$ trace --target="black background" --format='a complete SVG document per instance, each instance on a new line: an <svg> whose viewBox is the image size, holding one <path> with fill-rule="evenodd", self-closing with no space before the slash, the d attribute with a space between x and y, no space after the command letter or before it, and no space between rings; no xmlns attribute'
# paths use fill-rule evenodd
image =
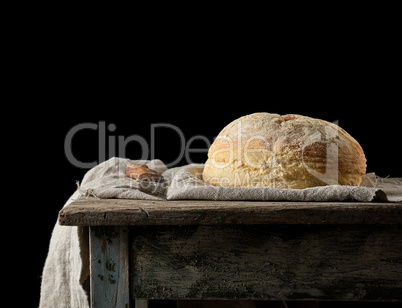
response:
<svg viewBox="0 0 402 308"><path fill-rule="evenodd" d="M317 104L311 104L311 100L299 98L300 104L288 104L286 100L278 101L269 98L270 94L258 104L244 92L241 98L237 97L216 99L208 97L193 100L188 97L179 99L159 98L157 103L144 100L133 99L131 103L111 102L112 107L96 103L88 110L78 106L76 114L69 112L66 118L60 117L61 111L37 124L35 130L41 126L40 133L43 137L41 143L36 142L36 148L40 153L38 171L40 185L46 192L44 197L35 200L37 217L34 222L36 237L36 249L34 253L35 265L35 287L39 286L40 276L47 251L50 235L60 209L76 188L76 181L81 181L87 170L78 168L70 163L64 153L65 136L72 127L81 123L92 123L99 124L102 120L107 125L112 123L117 127L114 132L107 131L107 137L117 138L121 136L127 137L137 134L150 141L151 124L162 123L170 123L179 128L184 134L186 142L195 135L203 135L211 142L223 127L231 121L243 115L258 111L281 113L297 113L336 122L359 141L365 152L367 159L367 172L375 172L381 176L401 177L400 150L396 142L401 130L399 111L390 103L383 103L381 107L370 105L378 103L371 99L366 102L353 102L337 105L335 98L333 103L324 103L325 97L318 98ZM155 129L155 157L167 163L173 162L180 153L180 141L178 133L169 128L164 127ZM99 132L94 130L82 130L76 134L72 141L72 150L77 159L84 162L98 161ZM126 157L136 159L141 157L140 147L135 142L127 146ZM192 153L190 157L192 162L203 163L206 159L206 153ZM207 145L201 141L193 141L191 148L199 148L207 150ZM182 165L188 162L183 158L177 165ZM72 100L70 106L74 109Z"/></svg>
<svg viewBox="0 0 402 308"><path fill-rule="evenodd" d="M211 39L181 35L176 37L161 33L154 37L152 45L145 41L138 42L132 36L129 40L109 34L107 43L101 36L83 35L79 38L69 37L66 29L62 30L63 40L55 38L49 49L43 49L43 54L26 60L25 74L21 77L27 85L16 94L23 92L29 98L23 109L16 103L16 113L24 113L24 120L19 119L15 125L14 141L21 147L20 174L29 184L32 193L24 212L24 231L28 230L29 240L23 242L28 246L30 264L26 284L31 292L34 305L39 301L40 280L52 230L57 219L58 212L76 188L76 181L80 181L88 170L75 167L69 162L64 151L65 138L70 129L81 123L114 124L116 128L113 132L107 131L107 138L127 137L138 134L150 143L151 124L168 123L180 128L187 140L196 135L203 135L211 142L224 126L238 117L255 112L266 112L283 114L294 113L323 119L331 122L335 121L361 144L367 159L367 172L375 172L380 176L402 177L400 146L402 119L400 112L401 88L395 73L401 74L393 39L375 31L342 30L338 33L330 28L320 33L290 31L288 36L277 39L268 34L258 37L234 31L231 35L221 32ZM72 150L77 159L86 162L99 161L99 132L95 130L81 130L72 140ZM167 163L174 161L180 152L178 134L169 128L160 128L155 131L155 157ZM137 159L142 155L138 144L132 143L126 147L126 158ZM206 159L206 153L190 155L192 162L203 163ZM205 143L196 140L191 147L207 149ZM188 164L183 158L176 166Z"/></svg>

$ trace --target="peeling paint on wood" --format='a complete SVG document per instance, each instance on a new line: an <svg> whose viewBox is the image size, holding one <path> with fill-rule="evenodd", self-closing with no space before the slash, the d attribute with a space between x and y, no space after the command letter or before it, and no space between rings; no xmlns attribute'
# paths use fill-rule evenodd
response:
<svg viewBox="0 0 402 308"><path fill-rule="evenodd" d="M129 289L128 266L129 262L128 245L129 232L128 228L120 227L101 227L90 227L90 274L90 288L91 308L112 307L129 307Z"/></svg>

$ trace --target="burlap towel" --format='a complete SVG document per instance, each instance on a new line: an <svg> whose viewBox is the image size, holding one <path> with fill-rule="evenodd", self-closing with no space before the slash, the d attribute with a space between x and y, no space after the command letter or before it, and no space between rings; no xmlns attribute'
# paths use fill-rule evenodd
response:
<svg viewBox="0 0 402 308"><path fill-rule="evenodd" d="M337 186L339 185L311 188L300 190L260 188L247 189L243 188L217 187L206 185L202 180L203 164L195 164L169 169L160 160L144 161L135 161L119 158L113 158L98 165L87 172L77 190L69 199L64 206L69 204L79 197L91 195L100 198L159 199L173 200L178 199L233 200L270 200L315 201L343 201L347 200L368 201L376 200L389 201L402 201L402 187L400 182L391 180L381 179L372 174L365 177L363 184L370 187ZM59 308L89 308L88 299L83 287L83 283L88 277L88 241L83 228L61 226L56 223L51 238L48 255L43 269L40 302L40 307ZM134 185L132 180L125 176L125 168L128 162L147 164L150 168L162 173L166 180L166 186L163 194L153 194L151 190L147 193L141 191Z"/></svg>

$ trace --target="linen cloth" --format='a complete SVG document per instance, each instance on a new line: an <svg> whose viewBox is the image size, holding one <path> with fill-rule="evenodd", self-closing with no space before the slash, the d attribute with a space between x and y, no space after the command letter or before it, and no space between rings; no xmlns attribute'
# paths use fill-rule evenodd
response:
<svg viewBox="0 0 402 308"><path fill-rule="evenodd" d="M78 198L92 196L99 198L116 198L158 200L193 199L218 200L276 200L299 201L374 201L402 201L402 184L397 181L378 178L373 174L366 175L363 182L364 186L342 186L336 185L317 187L298 190L289 189L216 187L205 184L202 180L203 164L194 164L168 169L161 160L131 160L123 158L111 158L88 171L77 189L67 201L64 207ZM89 276L88 251L88 235L85 228L72 226L61 226L56 222L51 237L49 248L42 275L41 292L39 307L58 308L89 308L88 297L84 289L84 285ZM144 164L162 174L165 179L163 190L154 195L152 189L145 192L140 190L133 179L126 177L125 168L128 163Z"/></svg>
<svg viewBox="0 0 402 308"><path fill-rule="evenodd" d="M319 202L332 201L358 201L362 202L377 201L402 201L402 186L400 182L392 179L382 179L372 174L368 174L364 176L363 186L330 185L301 189L288 189L266 188L221 187L209 185L203 182L202 178L203 164L193 164L166 171L169 181L169 185L167 191L167 200L184 199L227 200L247 200L280 201L315 201Z"/></svg>
<svg viewBox="0 0 402 308"><path fill-rule="evenodd" d="M84 228L73 226L61 226L56 222L52 233L47 256L42 274L40 301L39 308L89 308L88 297L83 286L89 274L88 253L88 242L87 235ZM167 170L166 166L159 160L146 161L142 160L131 160L120 158L112 158L89 170L85 175L81 183L78 188L67 201L63 207L83 196L93 196L99 198L117 198L140 199L157 200L161 198L140 191L132 186L133 180L125 176L125 168L128 163L146 164L150 168L162 173Z"/></svg>

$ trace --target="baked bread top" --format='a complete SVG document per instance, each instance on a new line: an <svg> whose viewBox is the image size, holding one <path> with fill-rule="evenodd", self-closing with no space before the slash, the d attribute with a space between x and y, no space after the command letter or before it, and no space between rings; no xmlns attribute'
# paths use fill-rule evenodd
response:
<svg viewBox="0 0 402 308"><path fill-rule="evenodd" d="M341 128L335 124L323 120L295 114L284 115L265 113L254 113L235 120L226 126L219 134L209 149L208 156L203 173L204 182L218 186L290 188L298 189L317 186L337 184L342 185L359 185L366 170L366 160L363 150L357 141Z"/></svg>

